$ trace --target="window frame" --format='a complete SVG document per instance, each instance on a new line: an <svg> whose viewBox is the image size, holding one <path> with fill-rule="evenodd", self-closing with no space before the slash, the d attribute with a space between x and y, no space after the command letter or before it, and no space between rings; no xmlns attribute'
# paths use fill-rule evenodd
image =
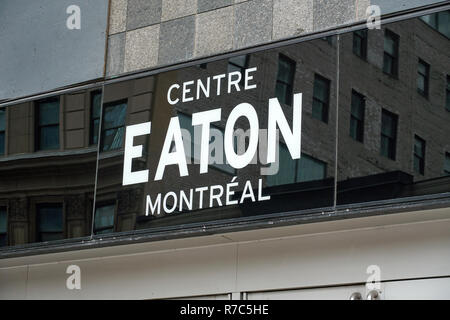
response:
<svg viewBox="0 0 450 320"><path fill-rule="evenodd" d="M426 141L422 138L416 134L414 136L413 157L413 166L414 172L419 174L424 175L425 171L425 167L426 147ZM421 155L416 153L416 149L415 146L417 141L421 142L421 147L423 154ZM420 160L419 161L419 167L417 172L416 163L416 159Z"/></svg>
<svg viewBox="0 0 450 320"><path fill-rule="evenodd" d="M272 187L297 183L303 183L313 181L320 181L318 180L314 180L300 181L299 178L299 168L301 159L306 157L307 158L311 159L316 162L320 162L320 163L325 165L324 172L324 176L323 180L327 178L328 170L328 164L327 162L314 157L306 153L302 152L301 153L301 157L298 159L290 159L295 162L294 163L294 177L293 182L291 182L280 184L269 184L268 181L268 177L272 176L267 174L266 178L266 182L267 186ZM289 151L287 146L284 142L280 141L279 140L278 161L280 160L280 155L279 157L281 147L285 148L289 153ZM281 163L279 163L279 168L281 167ZM274 175L278 175L278 172L275 174Z"/></svg>
<svg viewBox="0 0 450 320"><path fill-rule="evenodd" d="M395 78L398 78L399 74L399 50L400 36L394 32L389 29L386 28L385 31L384 37L384 41L386 41L386 37L389 36L394 42L394 55L393 55L389 53L383 48L383 73L384 73ZM385 68L386 62L386 55L390 58L392 62L392 66L390 72L386 72Z"/></svg>
<svg viewBox="0 0 450 320"><path fill-rule="evenodd" d="M6 155L6 137L7 119L7 108L5 107L0 107L0 111L3 111L4 115L4 129L2 130L0 130L0 135L3 135L3 143L4 149L2 153L0 150L0 157Z"/></svg>
<svg viewBox="0 0 450 320"><path fill-rule="evenodd" d="M417 82L417 92L424 97L427 98L429 97L429 86L430 72L431 66L427 62L420 58L418 60L418 66L417 71L418 77L418 81L419 77L423 77L424 79L424 91L422 91L419 87ZM425 68L425 74L422 74L420 70L420 65L423 65Z"/></svg>
<svg viewBox="0 0 450 320"><path fill-rule="evenodd" d="M103 150L104 146L104 132L109 130L122 128L123 127L125 131L127 121L128 107L128 99L127 98L109 102L107 103L102 105L102 113L100 137L99 136L100 142L100 152L105 152L121 150L124 146L125 134L125 132L124 133L121 145L120 147L113 149ZM115 106L121 104L125 104L126 106L125 117L124 122L122 126L113 127L105 129L105 125L104 124L106 112L107 108Z"/></svg>
<svg viewBox="0 0 450 320"><path fill-rule="evenodd" d="M231 65L235 67L236 68L238 68L241 73L241 77L242 76L238 84L240 87L244 87L245 75L245 71L248 67L249 65L250 55L249 54L245 54L241 55L232 57L227 60L227 72L229 73L234 71L230 71L229 66ZM245 59L244 66L241 66L231 61L231 59L239 57L242 57L240 56L245 56Z"/></svg>
<svg viewBox="0 0 450 320"><path fill-rule="evenodd" d="M61 209L61 217L62 223L61 228L62 228L60 232L45 232L54 234L61 233L62 237L61 239L55 240L49 240L51 241L55 241L62 240L66 239L65 228L66 225L65 220L65 207L63 202L62 201L60 202L39 202L35 203L35 218L36 224L35 228L36 232L36 236L35 238L36 242L47 242L43 240L42 239L40 225L41 218L40 217L40 208L45 207L60 207Z"/></svg>
<svg viewBox="0 0 450 320"><path fill-rule="evenodd" d="M102 89L97 89L90 92L90 106L89 127L89 145L97 145L99 141L99 132L101 135L101 130L100 126L102 117L102 96L103 96ZM101 94L100 105L100 111L99 116L98 118L94 117L93 112L94 114L94 98L96 94ZM99 130L95 133L94 126L95 128L94 122L95 120L99 120ZM97 135L97 142L93 142L95 134Z"/></svg>
<svg viewBox="0 0 450 320"><path fill-rule="evenodd" d="M34 109L35 117L35 128L34 132L35 136L35 144L34 148L35 152L44 151L59 150L61 147L60 121L61 113L61 98L62 97L58 96L51 97L35 101ZM52 102L57 100L58 104L58 120L57 124L52 124L40 125L40 107L42 103ZM58 147L54 148L42 148L41 143L40 133L42 128L47 128L50 127L58 127Z"/></svg>
<svg viewBox="0 0 450 320"><path fill-rule="evenodd" d="M382 111L381 115L380 146L380 155L394 161L396 160L396 155L398 132L399 117L398 115L383 108ZM394 137L389 137L388 135L384 134L382 129L383 127L383 114L387 115L388 116L392 119L393 119L395 124L393 132L394 132ZM390 148L388 148L388 154L386 155L382 153L382 143L383 137L387 138L391 143L389 144Z"/></svg>
<svg viewBox="0 0 450 320"><path fill-rule="evenodd" d="M315 72L314 76L313 89L312 114L312 118L319 120L325 123L328 123L329 118L329 114L331 87L331 80ZM316 91L315 89L316 85L316 80L318 80L322 81L326 83L327 91L326 98L327 96L327 101L325 102L316 97ZM314 108L314 102L317 101L323 105L321 117L320 119L313 115L316 114L313 112Z"/></svg>
<svg viewBox="0 0 450 320"><path fill-rule="evenodd" d="M353 36L352 49L353 53L360 58L366 61L367 59L368 38L368 30L366 29L360 29L362 30L357 30L353 32ZM361 54L357 54L359 53L355 50L355 39L356 37L360 39L361 48ZM362 36L359 34L363 33L364 35Z"/></svg>
<svg viewBox="0 0 450 320"><path fill-rule="evenodd" d="M9 219L8 206L6 205L4 205L0 203L0 211L4 210L6 219L5 224L6 224L6 228L5 232L1 232L0 230L0 236L4 235L5 237L5 244L3 245L0 244L0 248L2 247L6 247L9 245L8 232L8 217Z"/></svg>
<svg viewBox="0 0 450 320"><path fill-rule="evenodd" d="M278 61L278 67L275 88L275 95L278 100L280 100L276 93L279 85L286 86L287 88L286 92L287 91L286 95L283 99L283 101L279 101L282 103L288 105L292 105L293 101L293 93L295 77L296 69L296 65L297 67L296 61L281 53L279 53L277 63ZM291 68L292 72L288 83L284 81L279 79L280 73L280 61L283 61L282 60L288 63Z"/></svg>
<svg viewBox="0 0 450 320"><path fill-rule="evenodd" d="M95 205L95 209L93 222L92 229L93 235L99 235L104 233L98 233L99 231L103 231L111 228L111 226L102 227L100 228L96 228L95 221L98 207L114 206L113 219L112 231L109 233L113 233L118 231L116 230L117 220L116 222L117 214L117 201L113 200L106 200L100 202Z"/></svg>
<svg viewBox="0 0 450 320"><path fill-rule="evenodd" d="M444 155L444 170L443 168L444 175L449 175L450 177L450 152L445 152ZM447 160L449 164L448 169L448 171L446 167L447 162Z"/></svg>
<svg viewBox="0 0 450 320"><path fill-rule="evenodd" d="M359 142L364 143L364 129L365 115L366 101L366 97L360 93L353 89L352 88L351 100L350 121L350 127L349 134L352 139ZM362 119L358 119L356 115L354 115L353 110L353 100L356 95L361 102L363 103L359 106L362 108ZM352 120L355 120L357 124L360 124L360 130L357 130L356 135L356 137L353 137L352 132Z"/></svg>

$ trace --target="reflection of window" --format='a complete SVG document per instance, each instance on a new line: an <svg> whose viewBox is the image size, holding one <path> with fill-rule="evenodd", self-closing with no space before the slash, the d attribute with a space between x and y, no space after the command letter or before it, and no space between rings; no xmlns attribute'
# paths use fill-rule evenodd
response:
<svg viewBox="0 0 450 320"><path fill-rule="evenodd" d="M396 153L396 143L398 116L388 111L383 109L382 112L381 135L381 146L380 151L381 155L389 158L395 161Z"/></svg>
<svg viewBox="0 0 450 320"><path fill-rule="evenodd" d="M275 91L275 95L281 103L290 105L292 102L293 89L294 75L296 67L296 62L285 56L280 54L278 62L278 71Z"/></svg>
<svg viewBox="0 0 450 320"><path fill-rule="evenodd" d="M188 115L182 113L178 113L178 116L180 124L180 128L187 130L183 135L183 142L186 154L191 156L191 160L196 161L193 163L200 163L200 156L199 152L200 148L200 137L194 138L194 128L192 125L192 118ZM223 163L210 163L209 165L231 174L235 174L236 170L230 165L226 163L223 142L224 130L218 127L211 124L210 129L210 146L218 145L222 146L221 150L216 150L216 148L211 150L209 162L211 162L214 158ZM222 140L216 143L215 140L216 139ZM218 151L222 156L220 154L216 154ZM200 135L201 130L199 130ZM188 131L188 136L186 135Z"/></svg>
<svg viewBox="0 0 450 320"><path fill-rule="evenodd" d="M351 109L350 128L350 136L354 139L358 141L363 142L364 132L364 124L365 104L365 100L364 96L360 94L353 90L352 91Z"/></svg>
<svg viewBox="0 0 450 320"><path fill-rule="evenodd" d="M126 115L127 103L124 101L109 104L104 106L103 118L101 142L101 150L105 151L118 149L122 147L124 136L124 129Z"/></svg>
<svg viewBox="0 0 450 320"><path fill-rule="evenodd" d="M320 120L326 123L328 122L329 99L330 89L330 80L327 79L317 74L316 73L314 81L313 99L312 112L312 117Z"/></svg>
<svg viewBox="0 0 450 320"><path fill-rule="evenodd" d="M0 155L3 155L5 152L5 125L6 111L4 108L0 108Z"/></svg>
<svg viewBox="0 0 450 320"><path fill-rule="evenodd" d="M115 204L107 204L109 205L97 206L95 212L94 230L94 234L102 234L114 232L114 224L115 208Z"/></svg>
<svg viewBox="0 0 450 320"><path fill-rule="evenodd" d="M446 152L445 155L444 172L446 175L450 175L450 153Z"/></svg>
<svg viewBox="0 0 450 320"><path fill-rule="evenodd" d="M99 91L95 91L91 92L91 99L90 122L90 144L97 144L98 140L99 122L100 122L101 106L102 92L98 90Z"/></svg>
<svg viewBox="0 0 450 320"><path fill-rule="evenodd" d="M449 112L450 110L450 76L448 75L447 74L447 78L446 93L446 108Z"/></svg>
<svg viewBox="0 0 450 320"><path fill-rule="evenodd" d="M334 44L333 43L333 36L326 36L328 37L323 37L322 40L325 41L330 45Z"/></svg>
<svg viewBox="0 0 450 320"><path fill-rule="evenodd" d="M59 98L51 98L37 102L36 109L36 150L45 150L58 149L59 147Z"/></svg>
<svg viewBox="0 0 450 320"><path fill-rule="evenodd" d="M278 171L276 174L267 176L267 185L272 186L289 184L297 182L305 182L325 179L326 177L327 164L324 162L302 153L300 159L293 160L288 149L285 145L280 143L279 148Z"/></svg>
<svg viewBox="0 0 450 320"><path fill-rule="evenodd" d="M367 44L368 34L367 30L360 30L353 32L353 53L363 59L367 59Z"/></svg>
<svg viewBox="0 0 450 320"><path fill-rule="evenodd" d="M414 152L414 171L418 173L423 175L424 174L425 162L425 141L419 137L420 136L415 135Z"/></svg>
<svg viewBox="0 0 450 320"><path fill-rule="evenodd" d="M399 36L386 28L385 34L384 45L384 50L383 71L386 73L394 76L398 76L398 56Z"/></svg>
<svg viewBox="0 0 450 320"><path fill-rule="evenodd" d="M450 10L446 10L448 11L444 11L424 16L421 17L421 19L434 29L441 33L449 38L450 38Z"/></svg>
<svg viewBox="0 0 450 320"><path fill-rule="evenodd" d="M63 219L62 204L39 204L37 207L37 221L38 241L49 241L56 240L64 238L63 231Z"/></svg>
<svg viewBox="0 0 450 320"><path fill-rule="evenodd" d="M2 246L6 246L7 244L7 212L6 207L0 207L0 247Z"/></svg>
<svg viewBox="0 0 450 320"><path fill-rule="evenodd" d="M245 69L247 68L248 64L248 55L240 55L242 56L233 57L228 60L228 73L237 71L241 73L242 76L239 85L242 86L244 85Z"/></svg>
<svg viewBox="0 0 450 320"><path fill-rule="evenodd" d="M418 66L417 91L422 95L426 97L428 97L429 84L429 79L430 65L421 59L419 59Z"/></svg>

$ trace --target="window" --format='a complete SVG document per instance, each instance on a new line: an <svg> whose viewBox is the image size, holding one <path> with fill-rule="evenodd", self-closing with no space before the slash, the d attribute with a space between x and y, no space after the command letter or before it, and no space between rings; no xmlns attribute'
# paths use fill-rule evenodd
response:
<svg viewBox="0 0 450 320"><path fill-rule="evenodd" d="M363 59L367 59L367 51L368 35L368 31L366 30L359 30L354 32L353 33L353 53Z"/></svg>
<svg viewBox="0 0 450 320"><path fill-rule="evenodd" d="M61 204L39 204L37 207L37 225L38 241L49 241L62 239L64 238L63 229L63 213Z"/></svg>
<svg viewBox="0 0 450 320"><path fill-rule="evenodd" d="M240 86L244 86L245 70L247 68L248 64L248 55L243 55L235 57L229 59L228 62L228 73L238 71L240 72L242 76L240 81L239 84Z"/></svg>
<svg viewBox="0 0 450 320"><path fill-rule="evenodd" d="M211 124L210 131L210 149L213 145L215 147L210 150L210 154L209 165L228 173L235 174L236 170L230 165L225 162L225 155L223 147L223 142L224 130ZM191 116L182 113L178 113L178 116L183 137L183 143L186 155L195 163L200 163L200 156L199 152L200 148L200 137L194 138L194 128L192 125L192 120ZM217 150L216 146L221 146L221 150ZM218 143L215 143L216 139L222 140ZM201 130L199 130L197 134L201 135ZM216 163L211 163L213 161ZM235 147L236 149L236 142Z"/></svg>
<svg viewBox="0 0 450 320"><path fill-rule="evenodd" d="M5 153L5 132L6 120L5 122L6 115L6 111L4 108L0 108L0 155L4 155Z"/></svg>
<svg viewBox="0 0 450 320"><path fill-rule="evenodd" d="M442 34L449 38L450 38L450 10L446 10L448 11L444 11L424 16L420 18L431 27Z"/></svg>
<svg viewBox="0 0 450 320"><path fill-rule="evenodd" d="M414 152L414 170L415 172L423 175L424 174L425 166L425 141L419 137L420 136L415 135Z"/></svg>
<svg viewBox="0 0 450 320"><path fill-rule="evenodd" d="M280 102L289 105L293 104L292 103L293 87L294 77L296 65L294 61L285 56L280 54L278 62L278 71L275 92L276 96Z"/></svg>
<svg viewBox="0 0 450 320"><path fill-rule="evenodd" d="M326 178L326 174L327 164L320 160L314 158L305 154L301 154L301 158L298 162L297 173L297 182L305 182L310 181L321 180Z"/></svg>
<svg viewBox="0 0 450 320"><path fill-rule="evenodd" d="M446 175L450 175L450 153L448 152L445 153L444 174Z"/></svg>
<svg viewBox="0 0 450 320"><path fill-rule="evenodd" d="M333 45L333 36L326 36L328 37L323 37L322 40L327 42L329 46L330 45Z"/></svg>
<svg viewBox="0 0 450 320"><path fill-rule="evenodd" d="M450 111L450 75L447 75L447 79L446 92L446 107L447 111Z"/></svg>
<svg viewBox="0 0 450 320"><path fill-rule="evenodd" d="M272 186L290 184L297 182L304 182L326 179L327 164L306 154L302 153L300 159L293 160L288 149L284 144L280 143L279 146L279 155L278 162L279 168L276 174L267 176L267 185Z"/></svg>
<svg viewBox="0 0 450 320"><path fill-rule="evenodd" d="M91 117L90 124L90 144L93 145L98 143L98 135L100 119L101 111L102 91L99 90L91 92L90 103L91 101L90 119Z"/></svg>
<svg viewBox="0 0 450 320"><path fill-rule="evenodd" d="M364 134L364 126L365 104L365 97L352 89L351 111L350 124L350 136L354 139L358 141L363 142Z"/></svg>
<svg viewBox="0 0 450 320"><path fill-rule="evenodd" d="M381 146L380 151L381 155L389 158L395 161L396 153L396 146L397 130L398 116L388 111L383 109L382 111L381 136Z"/></svg>
<svg viewBox="0 0 450 320"><path fill-rule="evenodd" d="M384 72L393 76L398 76L398 54L399 40L399 36L386 28L385 34L384 45L384 51L383 70Z"/></svg>
<svg viewBox="0 0 450 320"><path fill-rule="evenodd" d="M126 101L121 101L119 102L115 102L104 106L103 120L101 140L101 150L106 151L120 149L123 143L124 135L125 128L124 127L125 122L127 105Z"/></svg>
<svg viewBox="0 0 450 320"><path fill-rule="evenodd" d="M115 208L115 204L106 204L108 205L103 205L96 207L95 213L94 228L94 234L102 234L114 232L114 224Z"/></svg>
<svg viewBox="0 0 450 320"><path fill-rule="evenodd" d="M429 79L430 65L422 60L423 59L419 59L418 66L417 91L422 95L426 97L428 97L429 85Z"/></svg>
<svg viewBox="0 0 450 320"><path fill-rule="evenodd" d="M321 76L316 74L314 81L313 97L312 112L312 117L320 120L326 123L328 122L329 99L330 89L330 80L327 79Z"/></svg>
<svg viewBox="0 0 450 320"><path fill-rule="evenodd" d="M0 207L0 247L5 246L7 246L8 242L7 241L7 212L6 207Z"/></svg>
<svg viewBox="0 0 450 320"><path fill-rule="evenodd" d="M59 102L59 97L44 100L37 102L36 109L36 150L50 150L59 148L59 113L60 109Z"/></svg>

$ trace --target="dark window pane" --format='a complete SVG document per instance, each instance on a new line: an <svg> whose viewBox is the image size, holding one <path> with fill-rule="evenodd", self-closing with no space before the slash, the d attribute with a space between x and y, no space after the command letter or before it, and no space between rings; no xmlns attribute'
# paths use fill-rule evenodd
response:
<svg viewBox="0 0 450 320"><path fill-rule="evenodd" d="M0 155L3 155L5 152L5 136L4 132L0 132Z"/></svg>
<svg viewBox="0 0 450 320"><path fill-rule="evenodd" d="M445 155L444 166L444 172L446 175L450 175L450 153L446 153Z"/></svg>
<svg viewBox="0 0 450 320"><path fill-rule="evenodd" d="M95 119L100 117L101 107L101 101L102 95L101 91L97 91L92 94L91 102L92 112L92 118L94 118Z"/></svg>
<svg viewBox="0 0 450 320"><path fill-rule="evenodd" d="M360 95L356 91L352 91L351 119L350 120L350 136L354 139L361 142L363 141L364 131L364 117L365 107L364 96Z"/></svg>
<svg viewBox="0 0 450 320"><path fill-rule="evenodd" d="M293 160L287 148L284 144L279 144L278 172L276 174L267 176L267 184L270 186L282 185L294 183L296 178L294 173L296 169L296 160Z"/></svg>
<svg viewBox="0 0 450 320"><path fill-rule="evenodd" d="M246 67L247 59L248 56L246 55L240 55L242 56L233 57L229 59L229 63L233 64L239 67L244 68Z"/></svg>
<svg viewBox="0 0 450 320"><path fill-rule="evenodd" d="M39 121L38 123L40 126L45 125L58 124L59 122L59 100L53 100L49 101L39 102L38 106L39 114L38 113Z"/></svg>
<svg viewBox="0 0 450 320"><path fill-rule="evenodd" d="M367 48L367 30L358 30L360 31L355 31L353 34L353 52L358 56L364 59L366 58Z"/></svg>
<svg viewBox="0 0 450 320"><path fill-rule="evenodd" d="M425 141L419 137L415 135L414 152L414 169L417 173L424 174L425 160Z"/></svg>
<svg viewBox="0 0 450 320"><path fill-rule="evenodd" d="M40 128L39 137L39 150L48 150L55 149L59 148L59 126L46 126L48 127L44 127Z"/></svg>
<svg viewBox="0 0 450 320"><path fill-rule="evenodd" d="M37 229L39 241L49 241L63 239L64 237L63 230L63 226L62 205L55 204L37 205Z"/></svg>
<svg viewBox="0 0 450 320"><path fill-rule="evenodd" d="M0 234L0 247L3 246L7 246L8 242L7 244L7 234Z"/></svg>
<svg viewBox="0 0 450 320"><path fill-rule="evenodd" d="M91 144L97 144L98 140L99 121L99 120L100 119L96 119L92 121L92 133Z"/></svg>
<svg viewBox="0 0 450 320"><path fill-rule="evenodd" d="M111 129L109 130L103 131L102 142L103 146L102 150L104 151L111 150L115 150L121 148L124 136L124 131L125 131L124 127L120 127L120 128Z"/></svg>
<svg viewBox="0 0 450 320"><path fill-rule="evenodd" d="M94 232L96 234L106 233L111 232L113 231L114 221L115 204L109 204L111 205L106 205L97 207L95 211Z"/></svg>
<svg viewBox="0 0 450 320"><path fill-rule="evenodd" d="M6 120L5 122L6 113L5 109L0 109L0 131L4 131L5 129L5 128Z"/></svg>
<svg viewBox="0 0 450 320"><path fill-rule="evenodd" d="M329 121L328 120L328 109L330 86L330 82L329 80L315 74L314 85L313 98L312 115L313 117L325 122Z"/></svg>
<svg viewBox="0 0 450 320"><path fill-rule="evenodd" d="M0 234L8 232L7 231L7 212L5 207L1 207L0 210Z"/></svg>
<svg viewBox="0 0 450 320"><path fill-rule="evenodd" d="M44 150L59 149L59 99L52 98L50 99L41 101L37 103L36 112L37 119L36 124L36 150Z"/></svg>
<svg viewBox="0 0 450 320"><path fill-rule="evenodd" d="M288 85L280 82L277 82L275 92L275 94L278 99L281 103L287 104L291 104L291 99L292 101L291 94L292 91Z"/></svg>
<svg viewBox="0 0 450 320"><path fill-rule="evenodd" d="M126 104L122 103L122 104L111 106L105 108L104 123L104 129L108 129L123 126L125 122L126 110Z"/></svg>
<svg viewBox="0 0 450 320"><path fill-rule="evenodd" d="M396 147L396 142L397 128L398 116L383 109L382 112L381 135L380 154L389 158L395 161Z"/></svg>
<svg viewBox="0 0 450 320"><path fill-rule="evenodd" d="M285 104L292 104L293 85L295 69L296 65L294 61L280 54L278 62L278 69L276 85L275 90L275 94L279 101Z"/></svg>
<svg viewBox="0 0 450 320"><path fill-rule="evenodd" d="M384 53L383 70L384 72L392 75L397 76L398 72L398 54L399 36L389 30L385 30L384 47Z"/></svg>
<svg viewBox="0 0 450 320"><path fill-rule="evenodd" d="M429 65L425 62L420 59L419 58L418 69L417 88L419 93L423 95L428 96L429 70Z"/></svg>
<svg viewBox="0 0 450 320"><path fill-rule="evenodd" d="M310 181L321 180L326 178L326 172L327 164L324 162L309 156L305 154L302 154L301 157L297 171L297 182L305 182Z"/></svg>
<svg viewBox="0 0 450 320"><path fill-rule="evenodd" d="M124 126L126 115L127 103L120 103L104 107L103 122L101 142L102 147L101 149L102 151L113 150L121 148L123 143L125 129Z"/></svg>

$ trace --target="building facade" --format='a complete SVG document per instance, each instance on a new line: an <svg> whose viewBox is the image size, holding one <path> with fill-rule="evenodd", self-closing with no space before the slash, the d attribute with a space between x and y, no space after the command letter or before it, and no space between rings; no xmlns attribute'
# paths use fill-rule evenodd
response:
<svg viewBox="0 0 450 320"><path fill-rule="evenodd" d="M246 1L110 0L96 8L98 17L82 20L88 1L78 1L80 28L67 29L81 34L80 50L92 45L89 61L74 59L72 68L61 77L58 65L68 57L58 53L58 38L42 40L54 48L54 66L44 73L24 72L20 65L33 65L33 70L45 70L41 45L5 37L14 46L29 45L31 54L15 59L13 49L0 57L22 71L5 75L1 81L8 84L0 98L0 297L7 299L106 299L202 298L207 299L450 299L449 249L450 236L450 7L448 1L330 1L250 0ZM67 281L71 265L79 268L81 288L71 288ZM6 1L3 12L12 12L23 4ZM63 22L77 20L76 11L68 10ZM30 78L21 86L22 76Z"/></svg>

